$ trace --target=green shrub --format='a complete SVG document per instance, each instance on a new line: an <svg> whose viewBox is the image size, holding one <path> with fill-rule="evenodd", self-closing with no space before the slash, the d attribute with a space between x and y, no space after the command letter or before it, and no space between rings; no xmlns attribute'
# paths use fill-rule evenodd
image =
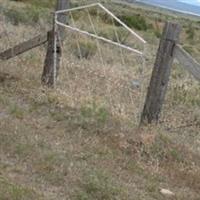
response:
<svg viewBox="0 0 200 200"><path fill-rule="evenodd" d="M186 31L188 41L189 40L193 40L195 36L195 31L191 24L190 24Z"/></svg>
<svg viewBox="0 0 200 200"><path fill-rule="evenodd" d="M25 110L21 107L16 104L12 104L10 107L10 111L9 109L10 114L11 114L17 118L19 119L23 119L25 112Z"/></svg>
<svg viewBox="0 0 200 200"><path fill-rule="evenodd" d="M183 47L188 53L193 54L194 52L193 46L185 45Z"/></svg>
<svg viewBox="0 0 200 200"><path fill-rule="evenodd" d="M4 15L6 16L7 20L9 20L12 24L17 25L20 23L29 24L37 23L39 21L39 17L41 10L36 7L28 6L23 9L18 9L12 10L14 9L9 9L4 11Z"/></svg>
<svg viewBox="0 0 200 200"><path fill-rule="evenodd" d="M111 174L108 174L103 171L95 170L93 171L89 171L89 173L86 173L81 180L80 189L76 191L75 198L77 200L115 200L119 199L123 200L127 199L127 191L125 188L121 187L115 183L112 179Z"/></svg>
<svg viewBox="0 0 200 200"><path fill-rule="evenodd" d="M171 95L173 102L174 105L181 104L191 106L200 106L200 95L198 95L199 93L199 88L198 86L194 86L189 88L190 87L186 84L182 84L184 85L176 85L171 93Z"/></svg>
<svg viewBox="0 0 200 200"><path fill-rule="evenodd" d="M161 163L169 162L170 161L180 163L185 163L186 161L184 158L184 153L183 153L181 148L174 143L170 138L163 134L160 134L156 136L154 142L152 143L148 146L146 145L144 148L144 152L142 152L142 155L148 159L150 158L151 159L159 161L161 165Z"/></svg>
<svg viewBox="0 0 200 200"><path fill-rule="evenodd" d="M125 44L126 41L129 35L129 32L127 30L118 28L117 30L116 28L117 37L116 34L114 34L112 40L116 42L120 42L121 44Z"/></svg>
<svg viewBox="0 0 200 200"><path fill-rule="evenodd" d="M117 17L128 26L132 28L134 28L138 30L142 30L146 31L149 27L145 18L146 17L144 17L140 15L131 15L133 16L127 15L118 15ZM97 13L96 9L91 9L90 12L91 15L94 16L98 15L102 21L102 22L106 24L111 24L112 26L113 22L116 26L121 26L121 24L117 22L118 21L112 19L108 14L103 12L99 12Z"/></svg>
<svg viewBox="0 0 200 200"><path fill-rule="evenodd" d="M38 7L43 7L50 8L54 6L55 4L55 0L13 0L11 1L21 2L28 3Z"/></svg>
<svg viewBox="0 0 200 200"><path fill-rule="evenodd" d="M17 25L21 22L23 22L27 20L25 16L23 16L23 13L16 10L13 10L9 9L11 10L6 10L4 13L4 14L6 17L12 24Z"/></svg>
<svg viewBox="0 0 200 200"><path fill-rule="evenodd" d="M116 28L114 31L114 28L109 26L106 28L106 32L103 28L99 33L99 35L111 40L115 42L118 42L122 44L125 44L130 33L125 29L122 27L114 27Z"/></svg>
<svg viewBox="0 0 200 200"><path fill-rule="evenodd" d="M87 121L88 120L92 120L92 119L98 122L99 123L105 123L107 120L109 116L109 113L105 107L99 106L98 106L94 103L91 105L89 105L81 108L81 115L83 119Z"/></svg>
<svg viewBox="0 0 200 200"><path fill-rule="evenodd" d="M123 16L119 16L119 20L120 19L128 26L132 28L134 28L138 30L141 30L146 31L148 29L148 25L145 18L144 17L139 15L131 16L121 15ZM116 25L119 25L117 22Z"/></svg>
<svg viewBox="0 0 200 200"><path fill-rule="evenodd" d="M159 30L154 30L154 34L157 38L161 38L162 34Z"/></svg>
<svg viewBox="0 0 200 200"><path fill-rule="evenodd" d="M39 199L37 200L42 199L33 189L27 188L23 186L10 182L2 177L0 177L0 200L8 200L10 199L15 200L19 200L28 199L30 200Z"/></svg>
<svg viewBox="0 0 200 200"><path fill-rule="evenodd" d="M96 53L97 49L96 43L90 40L79 40L79 46L75 41L72 45L73 52L76 57L80 59L82 58L89 59L93 57Z"/></svg>

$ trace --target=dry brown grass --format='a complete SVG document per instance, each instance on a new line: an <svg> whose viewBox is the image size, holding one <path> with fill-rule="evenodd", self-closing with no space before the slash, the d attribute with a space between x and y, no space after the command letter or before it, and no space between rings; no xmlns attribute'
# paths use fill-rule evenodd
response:
<svg viewBox="0 0 200 200"><path fill-rule="evenodd" d="M92 58L81 60L76 58L73 53L69 55L69 46L63 46L64 54L61 67L61 75L58 82L57 89L48 89L40 85L40 79L45 52L43 47L39 48L6 62L0 62L0 192L0 199L66 199L83 200L118 199L165 200L166 198L159 193L160 188L167 188L173 191L176 195L173 199L184 200L198 200L200 195L200 164L199 133L200 129L199 106L199 97L194 93L199 93L199 84L192 79L180 68L175 67L173 71L166 103L163 112L160 124L138 128L134 115L140 104L139 99L141 93L140 89L131 87L131 81L139 77L139 66L134 65L140 60L127 61L128 65L121 65L121 60L119 52L104 46L104 65L100 62L98 52ZM0 49L4 49L22 40L22 34L26 38L38 33L39 27L34 27L21 25L16 27L7 22L6 25L12 39L11 45L6 38L0 38ZM151 66L143 74L148 74L151 69L153 57L156 51L155 44L150 44L149 58L147 65ZM155 38L149 38L153 42Z"/></svg>

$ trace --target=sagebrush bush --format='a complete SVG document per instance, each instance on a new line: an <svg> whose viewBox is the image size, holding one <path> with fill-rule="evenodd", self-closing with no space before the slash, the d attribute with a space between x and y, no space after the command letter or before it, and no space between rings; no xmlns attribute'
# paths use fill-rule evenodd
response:
<svg viewBox="0 0 200 200"><path fill-rule="evenodd" d="M125 29L122 27L118 27L116 28L115 26L115 28L111 26L109 26L106 28L106 32L103 28L99 33L99 35L109 39L115 42L119 42L119 43L123 44L126 42L128 35L129 37L129 32Z"/></svg>
<svg viewBox="0 0 200 200"><path fill-rule="evenodd" d="M176 104L181 104L189 106L200 106L200 99L198 93L199 95L199 87L197 86L190 87L186 84L181 84L183 85L177 85L174 87L172 92L171 95L173 102L173 104L178 105Z"/></svg>
<svg viewBox="0 0 200 200"><path fill-rule="evenodd" d="M194 52L193 46L188 45L184 45L183 47L188 53L193 54Z"/></svg>
<svg viewBox="0 0 200 200"><path fill-rule="evenodd" d="M40 7L46 7L50 8L54 6L56 1L54 0L12 0L10 1L22 2L27 3Z"/></svg>
<svg viewBox="0 0 200 200"><path fill-rule="evenodd" d="M134 28L138 30L144 30L146 31L149 27L149 26L145 18L146 17L144 17L140 15L126 15L122 14L124 15L117 15L118 18L128 26L132 28ZM107 13L103 12L97 12L97 10L95 9L90 9L90 15L94 16L98 15L102 21L102 22L106 24L110 24L112 25L113 23L118 26L121 26L118 22L112 19Z"/></svg>
<svg viewBox="0 0 200 200"><path fill-rule="evenodd" d="M146 19L142 16L138 15L130 16L126 15L122 15L118 17L128 26L132 28L134 28L141 31L141 30L146 31L148 29L148 25ZM119 25L117 22L116 25Z"/></svg>
<svg viewBox="0 0 200 200"><path fill-rule="evenodd" d="M195 36L195 31L191 24L190 24L186 31L188 41L189 40L193 40Z"/></svg>
<svg viewBox="0 0 200 200"><path fill-rule="evenodd" d="M12 24L17 25L21 23L28 24L30 24L37 23L39 20L41 9L35 8L37 7L28 6L23 9L24 10L20 9L9 9L4 11L4 15L6 16L7 20L11 22Z"/></svg>
<svg viewBox="0 0 200 200"><path fill-rule="evenodd" d="M154 34L157 38L161 38L162 34L159 30L154 29Z"/></svg>
<svg viewBox="0 0 200 200"><path fill-rule="evenodd" d="M77 41L75 41L72 43L72 47L74 55L78 58L80 59L82 58L86 59L90 59L92 57L96 54L97 48L96 43L90 40L79 40L77 44Z"/></svg>

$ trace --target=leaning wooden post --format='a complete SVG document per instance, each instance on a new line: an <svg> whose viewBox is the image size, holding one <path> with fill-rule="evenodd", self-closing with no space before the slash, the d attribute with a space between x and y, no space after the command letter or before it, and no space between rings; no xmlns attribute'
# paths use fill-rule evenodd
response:
<svg viewBox="0 0 200 200"><path fill-rule="evenodd" d="M64 39L64 29L61 27L56 27L55 20L55 16L57 16L57 20L62 23L66 24L67 22L67 16L65 15L55 15L54 18L53 22L53 26L52 30L48 32L48 41L46 57L45 59L43 71L41 80L43 84L49 86L49 87L53 87L55 84L57 76L58 76L60 64L61 55L62 55L61 49L61 45ZM70 8L69 7L69 0L57 0L56 11L58 10L62 10ZM56 48L55 46L56 44Z"/></svg>
<svg viewBox="0 0 200 200"><path fill-rule="evenodd" d="M175 23L167 22L165 25L164 29L157 54L157 55L150 83L147 94L146 100L141 118L141 124L156 122L158 122L160 113L161 111L165 96L167 89L172 65L174 57L174 49L179 39L179 37L181 29L180 25Z"/></svg>

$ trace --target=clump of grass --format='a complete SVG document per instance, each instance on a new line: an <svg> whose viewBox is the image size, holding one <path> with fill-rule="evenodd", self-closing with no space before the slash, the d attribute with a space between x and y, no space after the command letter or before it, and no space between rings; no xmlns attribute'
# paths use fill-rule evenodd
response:
<svg viewBox="0 0 200 200"><path fill-rule="evenodd" d="M5 95L1 95L0 93L0 104L4 105L5 107L5 105L9 105L10 101L9 103L9 98Z"/></svg>
<svg viewBox="0 0 200 200"><path fill-rule="evenodd" d="M5 153L5 154L12 155L13 158L16 158L22 161L26 161L27 160L36 153L36 148L35 144L29 141L27 141L28 139L24 136L19 135L6 134L0 134L0 141L1 151Z"/></svg>
<svg viewBox="0 0 200 200"><path fill-rule="evenodd" d="M67 170L66 163L66 159L65 157L53 152L47 152L43 155L41 155L41 157L33 162L33 165L39 177L46 181L48 183L55 186L60 186L64 184L64 181Z"/></svg>
<svg viewBox="0 0 200 200"><path fill-rule="evenodd" d="M21 186L10 182L6 180L2 177L0 177L0 199L3 200L10 200L8 199L17 200L24 200L28 199L30 200L41 199L41 198L36 192L31 189L27 188Z"/></svg>
<svg viewBox="0 0 200 200"><path fill-rule="evenodd" d="M187 40L192 41L194 39L195 35L195 30L191 23L190 23L187 29L186 28Z"/></svg>
<svg viewBox="0 0 200 200"><path fill-rule="evenodd" d="M182 151L182 147L179 146L174 143L166 136L162 134L157 134L159 135L155 135L155 136L150 143L146 144L145 143L143 144L141 149L140 150L140 155L144 160L146 162L154 162L154 161L158 162L162 167L163 164L164 166L166 162L169 163L169 162L172 163L172 162L177 163L186 163L186 161L184 157L184 153Z"/></svg>
<svg viewBox="0 0 200 200"><path fill-rule="evenodd" d="M193 54L194 53L194 49L193 46L188 45L184 45L183 47L188 53Z"/></svg>
<svg viewBox="0 0 200 200"><path fill-rule="evenodd" d="M160 30L155 29L154 31L154 35L158 38L161 38L162 34Z"/></svg>
<svg viewBox="0 0 200 200"><path fill-rule="evenodd" d="M16 118L21 119L23 118L25 113L25 109L20 106L16 104L11 104L10 108L9 113L16 117Z"/></svg>
<svg viewBox="0 0 200 200"><path fill-rule="evenodd" d="M134 28L138 30L142 30L146 31L149 27L149 26L145 17L139 14L132 15L128 14L115 13L119 19L120 19L127 25L132 28ZM89 11L91 16L97 16L101 19L102 23L109 25L111 25L115 24L117 26L121 26L121 24L120 24L111 17L106 13L101 11L97 11L96 9L90 9Z"/></svg>
<svg viewBox="0 0 200 200"><path fill-rule="evenodd" d="M35 146L31 144L27 143L23 143L21 142L22 143L17 143L16 145L13 153L19 157L23 160L24 160L30 156L32 156L32 155L34 151Z"/></svg>
<svg viewBox="0 0 200 200"><path fill-rule="evenodd" d="M198 95L199 93L199 89L198 84L195 88L195 86L191 87L186 83L187 84L176 85L173 89L173 90L170 95L171 95L171 97L173 104L178 105L176 104L181 104L191 106L200 106L200 96Z"/></svg>
<svg viewBox="0 0 200 200"><path fill-rule="evenodd" d="M80 59L84 58L85 59L90 59L96 54L97 48L96 44L93 41L89 40L79 40L79 42L74 42L72 45L73 52L76 57Z"/></svg>
<svg viewBox="0 0 200 200"><path fill-rule="evenodd" d="M40 6L43 7L52 8L55 4L56 3L55 0L41 0L43 1L39 0L11 0L13 1L27 3L31 4L38 7Z"/></svg>
<svg viewBox="0 0 200 200"><path fill-rule="evenodd" d="M125 44L129 35L129 31L128 33L127 30L122 27L117 27L113 28L112 26L107 26L106 31L105 30L105 29L99 31L99 35L109 39L113 41L118 43Z"/></svg>
<svg viewBox="0 0 200 200"><path fill-rule="evenodd" d="M11 22L14 25L19 25L20 23L25 24L34 24L38 23L41 16L46 14L45 10L42 9L42 8L34 6L28 6L30 5L26 6L22 9L17 8L13 9L6 9L4 12L5 17L6 15L7 20Z"/></svg>
<svg viewBox="0 0 200 200"><path fill-rule="evenodd" d="M153 155L157 158L164 161L166 160L179 163L184 163L185 161L184 155L176 144L172 144L174 143L167 137L163 135L159 135L155 141L155 143L151 146L151 150L152 154Z"/></svg>
<svg viewBox="0 0 200 200"><path fill-rule="evenodd" d="M134 28L141 31L146 31L148 29L148 25L146 20L145 17L144 17L140 15L129 16L127 15L123 15L118 17L127 25L132 28Z"/></svg>
<svg viewBox="0 0 200 200"><path fill-rule="evenodd" d="M80 189L76 191L75 199L78 200L94 200L92 199L99 200L115 200L119 199L123 200L127 199L127 193L125 189L125 188L120 187L119 185L114 183L111 177L111 176L104 172L96 170L92 171L89 171L91 172L85 174L82 179L80 185Z"/></svg>
<svg viewBox="0 0 200 200"><path fill-rule="evenodd" d="M109 114L106 108L102 106L99 106L94 103L86 106L82 106L81 111L81 115L84 121L85 120L89 120L93 119L97 121L97 123L105 123L107 120L109 116Z"/></svg>

